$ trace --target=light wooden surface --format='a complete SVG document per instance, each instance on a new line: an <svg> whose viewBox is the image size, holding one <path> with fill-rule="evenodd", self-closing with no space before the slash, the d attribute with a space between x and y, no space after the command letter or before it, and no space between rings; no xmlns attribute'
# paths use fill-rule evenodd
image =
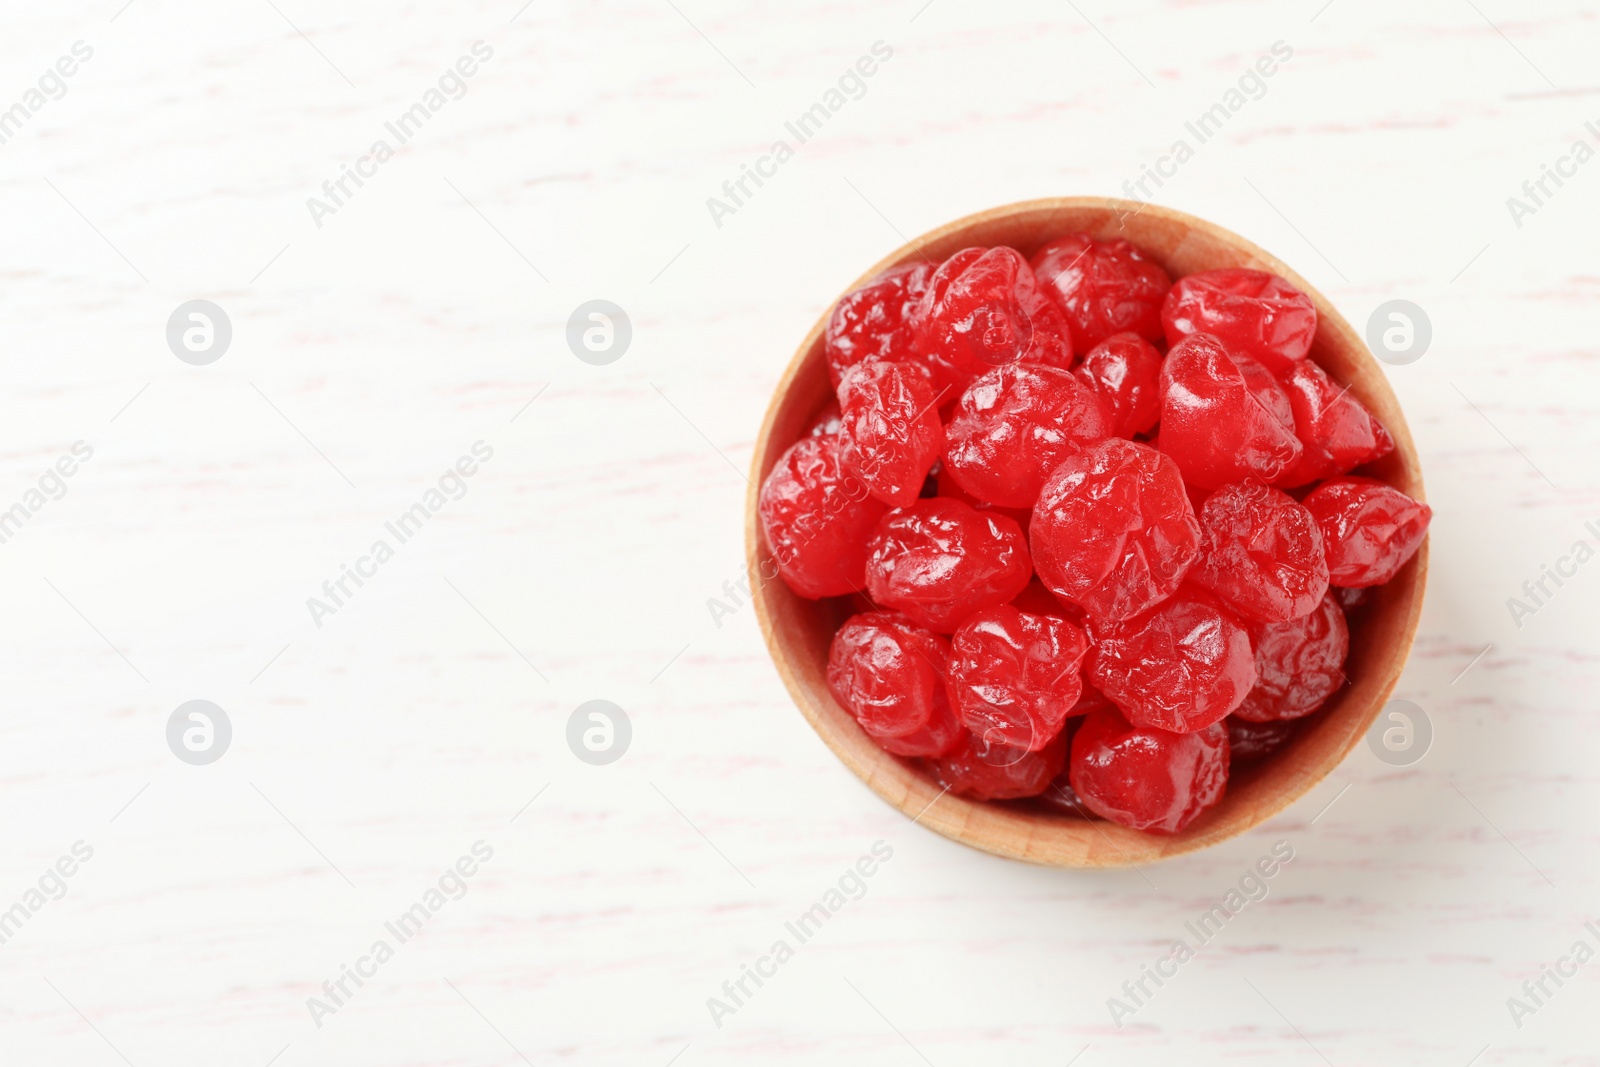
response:
<svg viewBox="0 0 1600 1067"><path fill-rule="evenodd" d="M1593 5L1291 3L759 5L717 2L344 4L8 4L0 40L0 104L9 109L80 38L95 54L0 150L0 511L81 438L95 454L0 552L6 708L0 743L0 912L81 839L95 854L0 950L0 1043L6 1063L380 1065L802 1063L872 1064L1469 1063L1592 1062L1596 963L1516 1028L1505 1001L1579 940L1594 915L1599 563L1586 563L1518 629L1505 604L1600 519L1595 489L1597 162L1586 162L1517 226L1505 201L1593 133ZM859 784L793 709L741 592L744 477L764 406L794 346L836 292L911 235L986 206L1055 195L1118 195L1280 38L1294 54L1155 194L1156 201L1216 221L1292 264L1360 330L1380 302L1410 298L1432 317L1433 349L1416 364L1384 368L1411 421L1435 513L1428 605L1399 694L1428 710L1436 738L1422 762L1397 770L1362 748L1300 802L1239 839L1141 871L1048 871L986 856L914 826ZM320 630L305 605L480 438L494 458ZM1106 1004L1281 839L1295 858L1119 1031ZM481 37L494 58L319 229L305 206ZM319 1030L305 1005L481 838L494 857ZM881 839L893 857L719 1029L706 1007ZM893 55L720 226L705 206L882 39ZM174 707L200 697L229 711L233 747L207 768L179 763L162 736ZM213 299L233 320L233 347L208 368L179 363L162 336L175 306ZM633 747L609 767L579 763L564 742L568 714L594 697L628 709ZM628 309L635 340L618 363L590 367L566 349L567 316L595 297Z"/></svg>

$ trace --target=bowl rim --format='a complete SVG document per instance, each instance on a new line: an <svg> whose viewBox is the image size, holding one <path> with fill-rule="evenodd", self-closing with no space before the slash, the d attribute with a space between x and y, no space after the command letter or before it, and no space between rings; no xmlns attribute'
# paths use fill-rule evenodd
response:
<svg viewBox="0 0 1600 1067"><path fill-rule="evenodd" d="M1426 537L1411 561L1383 589L1394 587L1391 642L1377 652L1388 664L1361 712L1320 716L1316 759L1290 760L1294 752L1305 747L1297 740L1250 775L1250 781L1267 779L1267 768L1280 764L1278 789L1254 788L1248 808L1224 822L1218 818L1229 798L1174 836L1143 833L1106 822L1040 814L951 794L906 761L880 750L826 692L804 684L779 632L777 596L796 597L778 580L762 576L764 547L758 513L760 487L772 465L793 440L774 445L773 434L797 379L821 356L820 340L838 298L834 298L805 335L774 389L754 445L745 512L746 564L756 616L773 663L798 710L840 761L878 796L915 822L955 841L995 855L1041 865L1079 868L1136 867L1202 849L1249 831L1303 797L1338 766L1363 737L1395 689L1416 636L1425 594L1429 541ZM1415 444L1389 381L1362 339L1328 299L1282 261L1246 239L1214 223L1168 207L1117 198L1081 196L1025 200L966 215L905 242L853 281L840 296L952 237L1011 218L1045 212L1040 228L1061 214L1107 212L1118 215L1119 227L1140 214L1185 229L1242 252L1251 267L1281 275L1312 299L1318 312L1317 348L1334 346L1354 356L1350 387L1370 409L1382 408L1384 425L1393 439L1403 490L1420 502L1426 500ZM1354 682L1335 697L1341 711ZM1043 236L1045 240L1078 230L1069 226Z"/></svg>

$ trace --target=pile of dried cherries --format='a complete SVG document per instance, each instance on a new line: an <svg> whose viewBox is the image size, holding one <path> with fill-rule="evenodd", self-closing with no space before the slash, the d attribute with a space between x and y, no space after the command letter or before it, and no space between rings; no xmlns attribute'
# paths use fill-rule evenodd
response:
<svg viewBox="0 0 1600 1067"><path fill-rule="evenodd" d="M1422 544L1432 513L1426 505L1360 470L1395 447L1385 427L1309 356L1318 325L1314 302L1280 276L1245 268L1204 271L1177 279L1127 241L1073 234L1050 242L1029 259L1011 247L967 248L942 261L896 267L838 301L825 335L827 365L838 399L778 461L759 489L759 514L768 554L785 583L802 598L842 598L850 613L832 640L827 677L832 694L876 743L892 755L917 760L949 790L979 800L1030 802L1151 832L1176 833L1222 798L1232 764L1269 757L1344 684L1350 627L1370 589L1390 581Z"/></svg>

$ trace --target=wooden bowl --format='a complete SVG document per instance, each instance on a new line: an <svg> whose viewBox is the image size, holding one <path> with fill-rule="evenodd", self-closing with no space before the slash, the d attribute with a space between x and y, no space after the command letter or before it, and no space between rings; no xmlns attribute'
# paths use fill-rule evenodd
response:
<svg viewBox="0 0 1600 1067"><path fill-rule="evenodd" d="M756 442L746 512L747 561L757 616L777 669L800 711L843 763L884 800L921 824L949 838L1000 856L1063 868L1134 866L1197 850L1242 833L1287 807L1325 777L1364 736L1399 679L1418 626L1427 566L1427 542L1390 583L1377 589L1352 626L1347 685L1281 750L1258 764L1237 769L1221 802L1177 835L1159 835L1032 809L1022 802L977 802L946 792L912 762L884 753L832 697L824 679L831 638L845 616L839 603L798 598L779 578L764 580L762 562L769 558L756 512L759 486L782 454L833 397L824 359L822 338L832 304L801 343L778 385ZM901 248L865 272L849 289L853 290L884 270L925 257L937 262L966 247L1010 245L1029 257L1049 240L1073 232L1127 239L1177 277L1213 268L1248 267L1281 274L1313 299L1320 321L1310 356L1381 420L1395 440L1395 452L1364 470L1420 500L1425 497L1415 448L1397 399L1360 336L1322 295L1276 258L1215 224L1166 208L1113 199L1080 197L1036 200L992 209L943 226Z"/></svg>

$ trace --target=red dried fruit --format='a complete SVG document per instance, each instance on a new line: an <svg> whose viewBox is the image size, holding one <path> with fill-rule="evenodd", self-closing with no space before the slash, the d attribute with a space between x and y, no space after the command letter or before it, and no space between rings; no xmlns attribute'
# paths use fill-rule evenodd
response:
<svg viewBox="0 0 1600 1067"><path fill-rule="evenodd" d="M1208 594L1189 584L1148 612L1120 622L1102 622L1091 617L1087 625L1091 644L1086 671L1087 678L1115 703L1133 724L1181 733L1198 731L1222 719L1241 705L1257 679L1249 632Z"/></svg>
<svg viewBox="0 0 1600 1067"><path fill-rule="evenodd" d="M926 476L944 450L945 437L935 405L935 395L928 372L921 366L870 360L847 370L839 387L843 415L840 436L841 458L845 468L860 477L874 497L902 507L920 496Z"/></svg>
<svg viewBox="0 0 1600 1067"><path fill-rule="evenodd" d="M1235 765L1244 762L1262 759L1280 749L1297 731L1299 724L1298 720L1286 720L1256 723L1233 715L1224 720L1228 731L1231 764Z"/></svg>
<svg viewBox="0 0 1600 1067"><path fill-rule="evenodd" d="M874 740L891 753L906 756L937 756L949 751L962 733L950 707L944 677L950 648L945 639L893 613L873 612L852 616L834 636L830 650L827 677L830 692Z"/></svg>
<svg viewBox="0 0 1600 1067"><path fill-rule="evenodd" d="M1358 466L1377 459L1393 450L1394 442L1386 430L1346 388L1341 388L1313 361L1303 359L1278 376L1291 404L1294 428L1303 448L1301 458L1277 479L1276 484L1286 489L1346 473Z"/></svg>
<svg viewBox="0 0 1600 1067"><path fill-rule="evenodd" d="M915 334L912 317L922 300L935 268L931 264L920 263L891 269L861 288L846 295L836 304L825 333L825 355L832 385L837 389L845 370L867 360L898 362L916 361Z"/></svg>
<svg viewBox="0 0 1600 1067"><path fill-rule="evenodd" d="M1431 508L1388 485L1368 478L1344 477L1323 482L1304 499L1303 504L1315 518L1322 533L1331 582L1334 586L1359 587L1378 585L1388 582L1420 547L1431 519Z"/></svg>
<svg viewBox="0 0 1600 1067"><path fill-rule="evenodd" d="M911 734L897 738L876 739L878 746L892 755L910 758L922 757L935 758L952 752L963 732L958 722L947 708L935 715L926 726Z"/></svg>
<svg viewBox="0 0 1600 1067"><path fill-rule="evenodd" d="M978 499L1004 507L1031 509L1047 476L1064 458L1109 435L1108 423L1096 396L1070 372L1054 367L1025 363L1016 363L994 369L975 379L961 395L945 431L948 443L944 464L954 482Z"/></svg>
<svg viewBox="0 0 1600 1067"><path fill-rule="evenodd" d="M836 434L840 431L842 424L842 413L837 400L830 400L814 419L810 427L803 436L823 436Z"/></svg>
<svg viewBox="0 0 1600 1067"><path fill-rule="evenodd" d="M1226 485L1209 496L1198 515L1205 537L1199 558L1189 573L1189 580L1215 593L1230 609L1246 620L1273 622L1297 618L1316 610L1328 588L1328 570L1320 531L1310 512L1286 494L1256 482Z"/></svg>
<svg viewBox="0 0 1600 1067"><path fill-rule="evenodd" d="M1071 326L1076 350L1082 354L1114 334L1130 331L1152 342L1162 338L1161 308L1172 283L1166 271L1124 239L1100 241L1080 232L1052 241L1034 255L1031 265L1041 285L1063 306Z"/></svg>
<svg viewBox="0 0 1600 1067"><path fill-rule="evenodd" d="M1020 253L1008 247L963 249L944 262L932 277L915 318L920 349L934 371L937 383L959 393L974 377L1000 365L1022 360L1069 368L1072 363L1071 332L1061 308L1046 295Z"/></svg>
<svg viewBox="0 0 1600 1067"><path fill-rule="evenodd" d="M992 744L964 731L956 748L935 764L935 775L950 791L979 800L1013 799L1038 795L1045 789L1065 764L1067 748L1064 738L1059 736L1039 750L1033 752L1001 744Z"/></svg>
<svg viewBox="0 0 1600 1067"><path fill-rule="evenodd" d="M841 465L838 436L803 437L786 451L763 482L757 504L764 538L782 578L796 594L812 599L860 591L865 579L867 540L888 509L886 505L870 496L861 480L845 471Z"/></svg>
<svg viewBox="0 0 1600 1067"><path fill-rule="evenodd" d="M1110 438L1066 459L1052 474L1041 491L1030 525L1030 541L1039 578L1058 596L1103 619L1123 619L1150 608L1175 592L1198 553L1202 535L1173 460L1150 447L1119 438Z"/></svg>
<svg viewBox="0 0 1600 1067"><path fill-rule="evenodd" d="M1086 808L1104 818L1132 829L1172 834L1178 832L1223 798L1229 767L1228 727L1218 722L1196 732L1182 734L1134 726L1113 710L1088 715L1073 739L1069 768L1069 783Z"/></svg>
<svg viewBox="0 0 1600 1067"><path fill-rule="evenodd" d="M1080 628L1058 617L1023 613L1006 604L976 611L952 636L948 678L950 694L963 727L986 741L1037 751L1055 738L1080 695L1082 686L1079 665L1088 647Z"/></svg>
<svg viewBox="0 0 1600 1067"><path fill-rule="evenodd" d="M1348 652L1349 635L1344 614L1335 597L1325 596L1315 611L1304 618L1258 626L1252 633L1257 683L1234 714L1239 719L1255 722L1296 719L1316 711L1346 681L1342 668Z"/></svg>
<svg viewBox="0 0 1600 1067"><path fill-rule="evenodd" d="M1210 334L1218 338L1231 352L1261 361L1273 369L1282 369L1294 361L1306 359L1317 329L1317 312L1310 298L1281 277L1257 270L1230 268L1198 273L1179 279L1167 295L1161 313L1166 340L1172 347L1190 335Z"/></svg>
<svg viewBox="0 0 1600 1067"><path fill-rule="evenodd" d="M1254 478L1270 483L1279 477L1300 457L1302 448L1294 433L1292 414L1287 396L1265 371L1246 360L1236 360L1223 343L1204 333L1184 339L1169 352L1161 371L1162 402L1159 445L1176 460L1186 482L1212 490L1222 485Z"/></svg>
<svg viewBox="0 0 1600 1067"><path fill-rule="evenodd" d="M941 633L952 633L972 612L1009 601L1024 589L1031 578L1031 565L1025 541L1016 521L993 512L980 512L959 501L938 497L917 500L908 507L892 510L880 520L867 545L866 577L868 594L880 605L903 612L916 623Z"/></svg>
<svg viewBox="0 0 1600 1067"><path fill-rule="evenodd" d="M1277 378L1263 365L1253 359L1239 355L1233 355L1233 359L1253 397L1259 405L1275 422L1292 432L1294 428L1293 405L1287 391Z"/></svg>
<svg viewBox="0 0 1600 1067"><path fill-rule="evenodd" d="M1090 350L1073 373L1094 392L1109 420L1108 432L1115 436L1130 438L1150 431L1160 419L1160 378L1162 356L1153 345L1132 333L1121 333L1108 338Z"/></svg>

